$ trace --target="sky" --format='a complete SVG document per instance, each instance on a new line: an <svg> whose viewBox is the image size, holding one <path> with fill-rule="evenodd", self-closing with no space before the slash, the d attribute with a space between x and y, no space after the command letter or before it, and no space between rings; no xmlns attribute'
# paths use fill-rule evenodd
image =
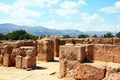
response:
<svg viewBox="0 0 120 80"><path fill-rule="evenodd" d="M0 24L5 23L11 23L19 25L34 26L41 26L46 27L52 29L61 29L59 30L68 29L73 29L81 31L111 31L116 32L120 31L120 0L0 0Z"/></svg>

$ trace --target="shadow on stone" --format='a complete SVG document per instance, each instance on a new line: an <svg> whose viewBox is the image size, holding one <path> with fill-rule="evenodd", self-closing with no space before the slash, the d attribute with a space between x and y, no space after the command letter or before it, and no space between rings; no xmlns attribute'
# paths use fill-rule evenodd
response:
<svg viewBox="0 0 120 80"><path fill-rule="evenodd" d="M59 60L51 60L53 61L49 61L52 62L59 62Z"/></svg>
<svg viewBox="0 0 120 80"><path fill-rule="evenodd" d="M36 66L34 67L25 69L27 70L26 71L36 70L40 70L49 69L45 67Z"/></svg>

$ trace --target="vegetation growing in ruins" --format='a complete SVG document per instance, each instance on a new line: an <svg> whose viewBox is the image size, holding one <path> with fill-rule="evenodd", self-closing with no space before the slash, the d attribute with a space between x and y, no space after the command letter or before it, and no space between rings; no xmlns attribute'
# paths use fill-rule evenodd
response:
<svg viewBox="0 0 120 80"><path fill-rule="evenodd" d="M95 33L92 37L98 38L96 37L98 37Z"/></svg>
<svg viewBox="0 0 120 80"><path fill-rule="evenodd" d="M67 34L68 35L63 35L64 38L73 38L73 37Z"/></svg>
<svg viewBox="0 0 120 80"><path fill-rule="evenodd" d="M90 36L86 34L85 34L81 34L77 37L80 38L85 38Z"/></svg>
<svg viewBox="0 0 120 80"><path fill-rule="evenodd" d="M41 35L40 37L42 38L49 37L51 36L49 35Z"/></svg>
<svg viewBox="0 0 120 80"><path fill-rule="evenodd" d="M107 33L100 37L105 38L111 38L115 36L110 32Z"/></svg>
<svg viewBox="0 0 120 80"><path fill-rule="evenodd" d="M0 40L5 40L6 38L4 34L0 33Z"/></svg>
<svg viewBox="0 0 120 80"><path fill-rule="evenodd" d="M119 31L116 35L116 37L120 38L120 33Z"/></svg>

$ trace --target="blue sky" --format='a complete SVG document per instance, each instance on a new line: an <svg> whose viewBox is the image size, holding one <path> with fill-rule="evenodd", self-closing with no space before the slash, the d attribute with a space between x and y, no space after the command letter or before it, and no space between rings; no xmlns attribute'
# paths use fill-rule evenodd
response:
<svg viewBox="0 0 120 80"><path fill-rule="evenodd" d="M0 23L11 23L20 25L35 26L42 26L53 29L74 29L82 31L111 31L116 32L120 31L120 0L80 0L0 0Z"/></svg>

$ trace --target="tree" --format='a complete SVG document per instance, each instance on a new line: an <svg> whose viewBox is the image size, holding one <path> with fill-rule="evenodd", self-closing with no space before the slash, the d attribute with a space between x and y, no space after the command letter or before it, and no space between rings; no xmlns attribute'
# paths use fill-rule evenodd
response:
<svg viewBox="0 0 120 80"><path fill-rule="evenodd" d="M120 38L120 33L119 31L116 35L116 37Z"/></svg>
<svg viewBox="0 0 120 80"><path fill-rule="evenodd" d="M0 40L2 40L6 39L5 35L1 33L0 34Z"/></svg>
<svg viewBox="0 0 120 80"><path fill-rule="evenodd" d="M110 32L109 32L105 34L101 37L106 38L111 38L115 36Z"/></svg>
<svg viewBox="0 0 120 80"><path fill-rule="evenodd" d="M15 40L19 40L30 39L37 39L37 36L31 35L33 34L29 34L24 30L17 30L10 33L7 33L6 35L7 39Z"/></svg>
<svg viewBox="0 0 120 80"><path fill-rule="evenodd" d="M95 33L92 37L98 38L96 37L98 37Z"/></svg>
<svg viewBox="0 0 120 80"><path fill-rule="evenodd" d="M63 35L64 38L73 38L71 36L67 34L68 35Z"/></svg>
<svg viewBox="0 0 120 80"><path fill-rule="evenodd" d="M90 36L86 34L85 34L81 34L77 37L80 38L86 38Z"/></svg>

